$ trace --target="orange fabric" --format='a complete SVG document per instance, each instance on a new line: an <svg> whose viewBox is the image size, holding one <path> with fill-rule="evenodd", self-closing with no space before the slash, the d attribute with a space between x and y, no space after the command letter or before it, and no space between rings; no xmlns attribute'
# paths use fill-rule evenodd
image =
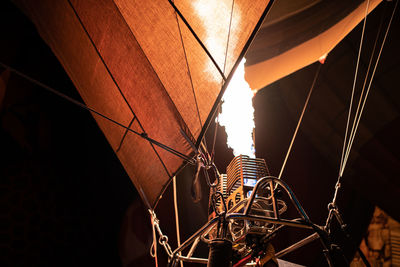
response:
<svg viewBox="0 0 400 267"><path fill-rule="evenodd" d="M139 132L146 132L149 137L189 156L193 155L192 149L184 137L182 131L195 143L221 89L222 78L207 56L167 0L151 1L127 0L61 0L57 1L45 0L17 0L17 4L28 14L37 27L43 39L47 42L62 64L87 105L121 123L127 126L135 118L131 128ZM228 47L226 75L227 76L268 3L264 0L247 1L241 0L234 1L231 35L228 43L228 38L232 0L222 1L230 8L221 7L219 1L203 1L180 0L174 2L199 35L223 69L226 47ZM183 160L131 133L124 138L125 130L95 115L94 117L147 205L153 209L167 184L182 164ZM217 17L205 20L209 12L220 13L224 20L223 24ZM207 13L199 13L198 3L205 4Z"/></svg>
<svg viewBox="0 0 400 267"><path fill-rule="evenodd" d="M301 14L295 14L299 19L288 19L268 25L268 20L265 26L261 29L252 46L252 51L246 57L248 58L245 70L245 77L252 89L256 90L260 89L277 80L319 60L320 57L327 54L355 27L363 20L365 13L367 1L353 7L354 9L349 10L349 2L346 0L327 3L321 0L320 7L317 5L312 6L315 10L312 17L308 16L301 17ZM380 0L370 0L369 13L382 1ZM309 35L309 39L292 46L297 39L303 38L303 35ZM322 28L326 28L318 34L313 36L312 34ZM336 5L335 10L329 5ZM268 28L274 28L273 32ZM340 12L335 13L337 8ZM304 13L309 12L306 9Z"/></svg>

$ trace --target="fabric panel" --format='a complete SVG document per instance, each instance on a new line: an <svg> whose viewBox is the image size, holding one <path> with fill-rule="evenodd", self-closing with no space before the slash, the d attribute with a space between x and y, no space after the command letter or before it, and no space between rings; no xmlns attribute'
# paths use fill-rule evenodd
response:
<svg viewBox="0 0 400 267"><path fill-rule="evenodd" d="M66 1L53 1L49 0L33 1L26 0L17 2L29 16L35 24L41 36L48 44L61 63L78 90L86 105L107 116L127 126L130 120L133 116L131 112L98 56L88 37L82 28L72 9ZM114 150L117 148L124 132L124 129L100 117L96 117L96 121Z"/></svg>
<svg viewBox="0 0 400 267"><path fill-rule="evenodd" d="M321 57L328 53L355 27L363 20L366 7L366 2L364 2L342 19L335 24L331 24L330 27L323 27L323 31L310 39L306 40L292 47L295 42L295 37L287 39L286 37L290 36L290 32L275 30L275 35L264 29L257 36L252 45L252 52L246 55L247 61L245 71L245 77L250 86L254 90L258 90L273 82L306 66L315 62ZM293 27L293 23L291 27L293 36L309 35L302 27ZM370 13L382 0L371 0L369 6ZM313 16L317 18L320 17L326 18L326 10L322 10L320 14ZM320 29L319 20L317 21L314 29ZM307 17L305 23L307 23L313 17ZM302 21L296 21L295 25L301 25ZM348 1L343 1L342 5L347 5Z"/></svg>

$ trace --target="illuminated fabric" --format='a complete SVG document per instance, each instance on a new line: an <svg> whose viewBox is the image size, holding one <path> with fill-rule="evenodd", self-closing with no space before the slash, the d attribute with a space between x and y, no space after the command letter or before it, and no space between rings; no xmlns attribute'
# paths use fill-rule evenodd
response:
<svg viewBox="0 0 400 267"><path fill-rule="evenodd" d="M20 0L16 3L33 21L42 37L52 49L78 90L84 101L88 106L136 131L146 133L149 137L186 155L193 156L193 150L184 135L196 143L221 90L223 79L217 69L168 1L108 0L57 0ZM179 0L174 3L197 34L227 78L268 4L265 0L247 1L243 0L205 1ZM183 164L183 160L114 124L96 115L93 115L147 206L154 207L171 178Z"/></svg>

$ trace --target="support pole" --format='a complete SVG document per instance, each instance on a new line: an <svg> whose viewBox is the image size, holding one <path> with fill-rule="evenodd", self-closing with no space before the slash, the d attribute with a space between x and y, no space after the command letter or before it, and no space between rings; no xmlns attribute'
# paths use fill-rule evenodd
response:
<svg viewBox="0 0 400 267"><path fill-rule="evenodd" d="M232 256L232 242L228 240L224 239L215 239L210 242L209 247L210 247L208 261L207 267L229 267L231 266Z"/></svg>

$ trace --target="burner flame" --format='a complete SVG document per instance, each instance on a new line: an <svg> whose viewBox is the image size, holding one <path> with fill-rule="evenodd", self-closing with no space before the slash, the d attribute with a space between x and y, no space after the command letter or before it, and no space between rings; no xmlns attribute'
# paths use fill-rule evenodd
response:
<svg viewBox="0 0 400 267"><path fill-rule="evenodd" d="M227 88L223 97L223 102L221 108L222 110L217 122L224 127L227 134L227 143L228 147L232 148L234 156L242 155L246 155L253 158L255 157L255 151L253 139L253 131L255 126L254 119L254 109L252 103L252 99L254 94L244 78L244 67L245 59L243 59L237 68Z"/></svg>

